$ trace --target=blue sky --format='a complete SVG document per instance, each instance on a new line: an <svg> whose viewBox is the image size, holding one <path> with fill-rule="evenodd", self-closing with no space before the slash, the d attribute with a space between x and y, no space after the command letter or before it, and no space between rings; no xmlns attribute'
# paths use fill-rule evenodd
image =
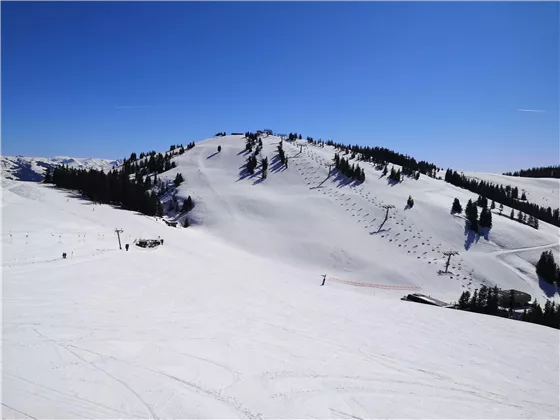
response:
<svg viewBox="0 0 560 420"><path fill-rule="evenodd" d="M1 2L2 67L2 153L7 155L99 157L118 158L141 151L166 149L171 144L201 140L221 131L243 131L270 128L278 132L295 132L346 143L378 145L459 170L501 171L559 163L559 3L437 2L360 2L356 3L322 2L52 2Z"/></svg>

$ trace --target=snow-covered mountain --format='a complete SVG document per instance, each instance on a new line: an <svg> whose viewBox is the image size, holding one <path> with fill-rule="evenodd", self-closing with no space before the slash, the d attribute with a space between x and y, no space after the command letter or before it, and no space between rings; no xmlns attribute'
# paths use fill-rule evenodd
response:
<svg viewBox="0 0 560 420"><path fill-rule="evenodd" d="M110 170L114 166L122 165L122 159L116 160L93 158L77 158L61 156L51 157L53 158L15 156L1 156L2 177L6 179L40 182L43 179L46 168L52 169L59 165L67 165L71 167L82 169L87 169L91 168L96 169Z"/></svg>
<svg viewBox="0 0 560 420"><path fill-rule="evenodd" d="M3 347L3 418L555 418L559 410L558 330L506 319L401 301L400 296L414 290L448 301L456 301L463 290L472 290L483 284L523 290L542 301L555 292L539 283L533 265L542 250L550 249L559 261L558 229L542 222L538 231L494 212L493 226L486 238L465 233L463 217L449 214L455 196L464 204L476 195L428 176L392 185L376 169L365 163L366 182L357 186L328 171L334 152L333 148L283 142L290 163L286 169L276 159L278 137L264 137L261 155L270 161L268 178L247 174L242 168L247 156L242 135L206 139L173 160L178 167L157 176L172 181L179 171L185 179L176 192L181 200L191 195L195 203L189 228L171 228L160 220L106 205L95 205L72 193L41 184L4 180L2 193ZM128 252L120 250L115 229L122 229L121 240L131 245L138 238L164 238L164 246L149 250L132 246ZM444 275L445 250L460 251ZM385 204L394 206L384 226ZM404 208L409 194L414 198L414 208Z"/></svg>

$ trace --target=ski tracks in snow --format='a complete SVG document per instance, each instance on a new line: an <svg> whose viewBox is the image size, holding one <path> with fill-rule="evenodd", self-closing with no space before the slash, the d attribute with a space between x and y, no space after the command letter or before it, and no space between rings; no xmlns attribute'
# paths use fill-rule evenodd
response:
<svg viewBox="0 0 560 420"><path fill-rule="evenodd" d="M235 412L243 418L254 419L261 419L262 415L252 411L234 398L224 394L224 391L237 385L241 380L241 373L220 363L205 358L182 352L177 353L221 368L228 372L232 377L232 383L220 389L212 389L207 387L202 383L192 382L154 368L136 363L120 359L76 346L72 344L65 344L61 341L54 340L46 336L35 329L33 329L36 334L46 340L64 349L82 362L101 372L119 384L131 393L145 408L149 414L151 419L159 419L160 417L155 411L156 406L147 402L145 398L125 381L113 374L107 369L99 367L97 363L109 361L125 364L129 367L132 367L162 376L174 382L180 384L189 391L208 397L217 402L226 406L231 410ZM95 355L101 358L100 362L92 362L79 355L77 351L84 351ZM95 402L89 402L116 412L120 411ZM165 404L169 404L170 399L176 398L173 394ZM129 415L132 413L124 413Z"/></svg>

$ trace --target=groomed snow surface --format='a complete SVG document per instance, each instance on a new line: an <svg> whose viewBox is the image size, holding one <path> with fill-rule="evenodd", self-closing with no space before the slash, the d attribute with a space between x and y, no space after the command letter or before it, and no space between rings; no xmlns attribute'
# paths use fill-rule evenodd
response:
<svg viewBox="0 0 560 420"><path fill-rule="evenodd" d="M3 362L2 373L3 418L531 418L557 418L559 410L559 331L538 325L401 301L401 295L416 291L447 301L456 301L463 290L473 290L482 283L523 290L542 301L555 292L539 284L532 265L545 248L558 253L558 229L543 223L538 231L495 214L488 238L465 235L463 218L448 214L455 196L464 204L473 194L427 177L392 185L369 165L365 165L366 182L357 186L327 172L334 149L284 144L290 167L284 169L275 159L278 137L265 137L262 155L270 159L268 179L244 173L244 140L237 135L203 141L175 160L178 167L160 176L171 180L180 171L186 180L179 188L179 197L192 196L195 204L189 229L168 227L160 220L83 200L72 193L44 185L7 180L2 181ZM164 245L154 249L119 250L114 228L121 228L123 245L139 238L164 238ZM444 266L443 249L459 250L446 275L437 274ZM391 218L379 229L384 216L383 204L392 204ZM409 193L416 203L412 209L404 209ZM321 288L322 274L327 274L327 284Z"/></svg>

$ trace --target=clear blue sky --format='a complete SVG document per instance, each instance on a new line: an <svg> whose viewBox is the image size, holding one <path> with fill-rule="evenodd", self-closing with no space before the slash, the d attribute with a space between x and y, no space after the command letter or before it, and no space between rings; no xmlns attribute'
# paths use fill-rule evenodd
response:
<svg viewBox="0 0 560 420"><path fill-rule="evenodd" d="M403 3L365 2L352 3L318 2L164 2L1 2L2 105L2 153L7 155L99 157L118 158L141 151L166 149L171 144L201 140L221 131L243 131L267 128L349 143L378 145L459 170L499 171L559 163L559 2L540 3L438 2Z"/></svg>

